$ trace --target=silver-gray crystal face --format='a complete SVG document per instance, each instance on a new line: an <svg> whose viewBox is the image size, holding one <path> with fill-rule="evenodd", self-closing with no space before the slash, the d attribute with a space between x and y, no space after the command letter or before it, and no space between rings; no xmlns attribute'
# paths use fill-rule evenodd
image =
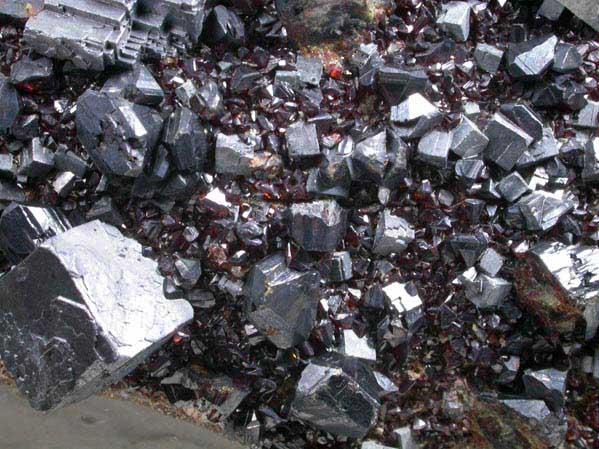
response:
<svg viewBox="0 0 599 449"><path fill-rule="evenodd" d="M530 253L538 262L544 274L554 279L557 284L566 294L569 300L583 311L583 317L586 322L585 338L589 339L593 338L599 326L599 249L591 246L574 245L568 246L555 242L542 242L531 249Z"/></svg>
<svg viewBox="0 0 599 449"><path fill-rule="evenodd" d="M59 209L29 206L13 203L4 210L0 217L0 248L11 263L16 264L33 252L44 240L67 231L72 226Z"/></svg>
<svg viewBox="0 0 599 449"><path fill-rule="evenodd" d="M590 26L597 31L599 31L599 11L597 8L597 3L593 0L556 0L566 7L575 15L585 22Z"/></svg>
<svg viewBox="0 0 599 449"><path fill-rule="evenodd" d="M552 368L535 371L527 369L523 376L523 380L526 392L530 397L545 400L551 409L555 411L559 411L563 407L565 398L567 371L561 371Z"/></svg>
<svg viewBox="0 0 599 449"><path fill-rule="evenodd" d="M341 352L346 356L358 358L366 361L375 362L377 358L376 350L367 335L360 337L351 329L347 329L342 332L343 337L342 341Z"/></svg>
<svg viewBox="0 0 599 449"><path fill-rule="evenodd" d="M226 135L220 132L216 137L215 160L215 171L219 173L237 175L249 177L251 174L251 162L254 156L254 147L252 143L247 143L241 139L238 135Z"/></svg>
<svg viewBox="0 0 599 449"><path fill-rule="evenodd" d="M0 279L0 320L3 332L0 342L0 353L7 368L14 376L18 387L34 408L45 410L82 400L125 376L175 332L177 328L193 319L193 308L185 301L168 301L162 294L162 277L158 274L156 263L142 256L141 245L123 235L114 227L95 221L72 229L46 241L24 261Z"/></svg>
<svg viewBox="0 0 599 449"><path fill-rule="evenodd" d="M401 126L395 129L399 136L408 139L415 139L421 137L441 123L443 117L439 109L418 92L411 95L400 104L392 106L391 111L391 121Z"/></svg>
<svg viewBox="0 0 599 449"><path fill-rule="evenodd" d="M565 7L556 0L544 0L537 12L538 15L546 18L552 21L557 21L565 10Z"/></svg>
<svg viewBox="0 0 599 449"><path fill-rule="evenodd" d="M505 170L510 170L514 167L524 151L533 141L533 138L520 128L509 120L501 113L496 113L489 122L485 130L489 143L484 153L486 159L498 165Z"/></svg>
<svg viewBox="0 0 599 449"><path fill-rule="evenodd" d="M372 181L378 183L382 182L388 160L387 149L387 132L384 130L357 143L351 157L352 167L355 173L354 176L358 178Z"/></svg>
<svg viewBox="0 0 599 449"><path fill-rule="evenodd" d="M463 158L470 158L481 154L487 146L489 142L489 140L485 134L481 132L477 125L464 115L461 118L460 124L456 128L452 130L451 144L450 148L454 153Z"/></svg>
<svg viewBox="0 0 599 449"><path fill-rule="evenodd" d="M423 136L419 141L416 158L426 164L439 168L446 168L449 154L450 147L452 142L452 137L451 133L443 131L438 131L434 130Z"/></svg>
<svg viewBox="0 0 599 449"><path fill-rule="evenodd" d="M366 363L358 359L331 353L324 356L312 359L303 371L297 386L295 397L291 406L291 415L320 429L336 435L351 438L359 438L364 437L376 422L380 406L378 384L373 372Z"/></svg>
<svg viewBox="0 0 599 449"><path fill-rule="evenodd" d="M469 3L464 1L453 1L443 6L444 11L437 21L438 25L458 42L463 42L468 39L470 32L470 15L471 9Z"/></svg>
<svg viewBox="0 0 599 449"><path fill-rule="evenodd" d="M517 204L526 221L526 225L529 230L545 231L555 226L560 218L571 211L575 206L568 196L562 192L551 193L543 191L537 191L520 199Z"/></svg>
<svg viewBox="0 0 599 449"><path fill-rule="evenodd" d="M112 76L103 85L101 91L117 97L122 97L131 101L136 104L149 105L157 105L161 103L164 98L164 93L162 89L151 73L145 65L139 64L132 70L126 70Z"/></svg>
<svg viewBox="0 0 599 449"><path fill-rule="evenodd" d="M110 177L123 177L134 178L140 175L150 156L160 136L163 122L159 114L149 107L135 104L120 98L115 98L104 92L97 92L90 89L80 96L77 103L76 121L78 138L100 171Z"/></svg>
<svg viewBox="0 0 599 449"><path fill-rule="evenodd" d="M312 124L307 124L300 122L288 128L285 134L287 145L288 154L290 158L297 158L314 157L320 155L320 146L316 129L316 125Z"/></svg>
<svg viewBox="0 0 599 449"><path fill-rule="evenodd" d="M414 231L410 224L403 218L392 215L391 210L385 210L380 214L373 244L373 253L385 256L394 253L402 253L414 239L415 235Z"/></svg>
<svg viewBox="0 0 599 449"><path fill-rule="evenodd" d="M540 77L550 68L554 61L555 55L555 48L559 39L555 36L549 36L519 43L514 43L509 46L507 56L508 69L511 75L516 78L531 79L536 79Z"/></svg>
<svg viewBox="0 0 599 449"><path fill-rule="evenodd" d="M480 69L488 73L493 74L497 72L501 64L504 53L503 51L491 45L480 43L478 43L475 50L474 55L477 64Z"/></svg>
<svg viewBox="0 0 599 449"><path fill-rule="evenodd" d="M2 106L0 109L0 135L5 134L8 132L14 123L20 111L19 97L15 88L3 74L0 74L0 103Z"/></svg>
<svg viewBox="0 0 599 449"><path fill-rule="evenodd" d="M535 419L539 422L551 414L551 412L544 401L531 399L512 399L508 400L502 400L501 402L524 417Z"/></svg>
<svg viewBox="0 0 599 449"><path fill-rule="evenodd" d="M483 253L480 258L478 265L478 268L485 273L492 277L496 276L499 272L503 266L504 258L492 248L487 248Z"/></svg>
<svg viewBox="0 0 599 449"><path fill-rule="evenodd" d="M574 125L580 128L584 128L595 129L599 128L599 102L587 100L583 108L577 113L577 117L574 121Z"/></svg>
<svg viewBox="0 0 599 449"><path fill-rule="evenodd" d="M282 254L275 254L257 263L250 273L244 289L244 294L246 298L246 313L250 322L277 347L285 349L293 347L301 343L307 339L314 325L318 306L320 290L318 273L313 271L301 272L290 269L286 266L285 259Z"/></svg>
<svg viewBox="0 0 599 449"><path fill-rule="evenodd" d="M135 0L114 0L109 2L98 0L46 0L43 9L28 19L22 39L38 53L53 58L69 60L77 67L88 70L102 71L108 66L115 65L129 67L135 66L143 54L164 56L173 48L189 47L197 43L202 31L205 12L205 0L151 0L143 2L143 7Z"/></svg>
<svg viewBox="0 0 599 449"><path fill-rule="evenodd" d="M290 208L290 232L291 236L301 247L307 251L323 252L334 251L344 236L346 231L347 212L334 200L320 200L309 203L299 203L293 204Z"/></svg>
<svg viewBox="0 0 599 449"><path fill-rule="evenodd" d="M582 177L585 182L590 183L594 183L599 181L599 138L593 138L586 143L584 149L584 165L582 173Z"/></svg>
<svg viewBox="0 0 599 449"><path fill-rule="evenodd" d="M499 182L497 187L502 196L508 201L511 202L515 201L523 195L528 192L529 192L529 188L526 182L518 172L513 172L505 177Z"/></svg>
<svg viewBox="0 0 599 449"><path fill-rule="evenodd" d="M506 280L498 277L492 277L482 273L478 273L472 268L459 277L465 288L465 294L467 299L481 309L485 310L494 309L500 306L504 300L510 293L512 288L512 284Z"/></svg>

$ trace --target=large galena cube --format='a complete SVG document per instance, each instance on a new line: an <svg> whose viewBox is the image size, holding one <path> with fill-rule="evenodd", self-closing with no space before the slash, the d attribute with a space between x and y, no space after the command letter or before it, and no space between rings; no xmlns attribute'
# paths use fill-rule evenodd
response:
<svg viewBox="0 0 599 449"><path fill-rule="evenodd" d="M94 221L65 232L46 241L19 265L0 279L0 355L7 368L12 374L20 391L35 409L45 410L82 400L125 376L172 335L176 329L193 319L193 309L187 301L167 300L162 293L162 277L158 274L156 263L142 256L141 245L121 234L116 228L98 221Z"/></svg>

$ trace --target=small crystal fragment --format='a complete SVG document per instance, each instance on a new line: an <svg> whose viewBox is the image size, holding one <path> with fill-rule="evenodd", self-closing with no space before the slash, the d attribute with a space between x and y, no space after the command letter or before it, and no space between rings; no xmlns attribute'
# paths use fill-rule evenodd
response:
<svg viewBox="0 0 599 449"><path fill-rule="evenodd" d="M166 124L163 139L164 145L168 149L177 169L182 172L189 171L196 171L201 170L207 157L208 149L208 138L206 130L196 115L190 109L184 108L178 108L170 117Z"/></svg>
<svg viewBox="0 0 599 449"><path fill-rule="evenodd" d="M391 211L387 209L379 214L379 219L374 239L372 251L378 255L386 256L392 253L402 253L414 239L415 235L414 231L409 223L403 218L392 215Z"/></svg>
<svg viewBox="0 0 599 449"><path fill-rule="evenodd" d="M520 199L517 204L525 218L529 230L545 231L555 226L560 218L571 211L574 206L571 200L563 195L555 194L543 191L537 191Z"/></svg>
<svg viewBox="0 0 599 449"><path fill-rule="evenodd" d="M307 251L326 252L335 250L345 234L346 226L347 212L334 200L321 200L308 203L295 203L290 208L290 235L301 247Z"/></svg>
<svg viewBox="0 0 599 449"><path fill-rule="evenodd" d="M485 273L492 277L495 277L503 267L504 259L497 251L492 248L488 248L482 254L478 263L478 268Z"/></svg>
<svg viewBox="0 0 599 449"><path fill-rule="evenodd" d="M447 166L449 152L452 141L452 134L444 131L431 131L420 139L418 144L417 159L429 165L439 168L446 168Z"/></svg>
<svg viewBox="0 0 599 449"><path fill-rule="evenodd" d="M444 5L443 4L444 11L437 21L438 25L458 42L463 42L468 39L470 32L470 16L471 8L469 3L465 1L452 1Z"/></svg>
<svg viewBox="0 0 599 449"><path fill-rule="evenodd" d="M514 202L523 195L529 192L529 187L526 182L518 172L513 172L506 176L499 182L497 187L503 198L510 202Z"/></svg>
<svg viewBox="0 0 599 449"><path fill-rule="evenodd" d="M454 153L463 158L469 158L480 155L487 146L489 142L489 140L485 134L481 132L479 128L470 119L463 115L458 126L452 130L451 137L451 144L450 148Z"/></svg>
<svg viewBox="0 0 599 449"><path fill-rule="evenodd" d="M14 123L20 111L20 103L18 94L16 90L4 75L0 73L0 103L2 106L0 109L0 134L6 134L10 129Z"/></svg>
<svg viewBox="0 0 599 449"><path fill-rule="evenodd" d="M543 135L543 123L540 117L528 106L522 103L509 103L501 106L500 110L502 114L532 137L535 142L541 139Z"/></svg>
<svg viewBox="0 0 599 449"><path fill-rule="evenodd" d="M290 158L301 158L318 156L320 153L320 147L317 134L316 125L301 122L295 124L288 128L285 134L287 144L288 154Z"/></svg>
<svg viewBox="0 0 599 449"><path fill-rule="evenodd" d="M407 97L415 93L421 93L425 92L430 84L427 73L421 68L412 69L408 68L398 67L390 65L384 65L378 69L378 85L387 101L389 105L397 105Z"/></svg>
<svg viewBox="0 0 599 449"><path fill-rule="evenodd" d="M495 113L484 131L489 141L489 143L484 153L486 159L495 163L505 170L510 170L514 167L524 151L533 141L533 138L526 133L526 132L510 121L502 113Z"/></svg>
<svg viewBox="0 0 599 449"><path fill-rule="evenodd" d="M442 121L442 115L438 108L428 101L425 97L418 93L411 95L400 104L392 106L391 111L391 121L400 124L403 129L397 128L397 131L401 131L401 136L409 139L413 139L421 137L434 128Z"/></svg>
<svg viewBox="0 0 599 449"><path fill-rule="evenodd" d="M565 10L565 7L556 0L544 0L539 9L537 13L538 15L546 18L552 21L557 21Z"/></svg>
<svg viewBox="0 0 599 449"><path fill-rule="evenodd" d="M51 150L45 147L39 138L37 137L32 140L30 145L22 153L18 173L25 176L35 178L43 177L54 168L54 155Z"/></svg>
<svg viewBox="0 0 599 449"><path fill-rule="evenodd" d="M479 68L484 71L491 74L495 74L499 69L504 53L503 51L491 45L480 43L478 43L475 50L474 55L476 61Z"/></svg>
<svg viewBox="0 0 599 449"><path fill-rule="evenodd" d="M216 137L215 160L215 171L218 173L224 173L248 177L251 175L251 163L254 156L254 147L251 143L247 143L242 140L240 136L236 135L226 135L220 132Z"/></svg>
<svg viewBox="0 0 599 449"><path fill-rule="evenodd" d="M583 63L582 57L578 51L577 47L571 44L563 43L559 43L556 48L555 59L552 69L556 72L561 73L568 73L579 69Z"/></svg>
<svg viewBox="0 0 599 449"><path fill-rule="evenodd" d="M208 16L204 28L204 35L207 41L213 44L223 44L237 47L245 44L246 36L244 23L237 14L233 10L229 9L222 5L216 5Z"/></svg>
<svg viewBox="0 0 599 449"><path fill-rule="evenodd" d="M376 361L377 357L376 351L369 340L367 336L359 337L357 335L352 329L343 330L343 336L341 352L346 356L358 358L367 361Z"/></svg>
<svg viewBox="0 0 599 449"><path fill-rule="evenodd" d="M117 98L122 97L137 104L144 105L157 105L161 103L164 98L164 92L154 77L145 65L139 64L132 70L123 71L110 77L104 84L101 91Z"/></svg>

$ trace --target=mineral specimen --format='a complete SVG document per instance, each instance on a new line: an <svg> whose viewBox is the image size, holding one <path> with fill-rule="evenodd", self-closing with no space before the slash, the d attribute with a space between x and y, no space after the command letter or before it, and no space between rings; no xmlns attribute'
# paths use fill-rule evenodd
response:
<svg viewBox="0 0 599 449"><path fill-rule="evenodd" d="M351 438L359 438L365 436L376 421L380 405L377 382L373 372L364 362L358 359L332 353L312 359L302 372L291 407L291 415L316 427L336 435Z"/></svg>
<svg viewBox="0 0 599 449"><path fill-rule="evenodd" d="M385 256L394 253L402 253L414 239L414 231L409 223L405 219L393 215L390 210L385 210L380 214L375 235L372 249L375 254Z"/></svg>
<svg viewBox="0 0 599 449"><path fill-rule="evenodd" d="M503 51L491 45L480 43L476 47L474 54L475 59L479 68L482 70L491 74L495 74L499 70L504 53Z"/></svg>
<svg viewBox="0 0 599 449"><path fill-rule="evenodd" d="M48 57L69 60L76 66L83 69L102 71L106 66L115 65L130 67L135 66L144 52L161 56L165 55L167 47L171 41L180 46L191 46L197 43L202 32L205 6L204 0L152 0L142 3L135 0L108 1L94 0L85 1L77 0L45 0L43 9L29 18L24 33L24 40L37 52Z"/></svg>
<svg viewBox="0 0 599 449"><path fill-rule="evenodd" d="M566 390L566 383L567 371L560 371L552 368L537 371L527 370L524 373L523 380L526 392L529 396L538 399L542 399L546 401L552 410L556 411L560 411L564 404L564 397Z"/></svg>
<svg viewBox="0 0 599 449"><path fill-rule="evenodd" d="M192 306L183 301L167 301L161 294L162 278L157 273L155 263L141 256L141 245L121 235L114 227L95 221L69 230L46 241L18 266L0 279L0 316L3 332L0 341L2 359L10 372L14 374L18 387L34 408L44 410L82 400L125 376L172 335L175 330L193 318Z"/></svg>
<svg viewBox="0 0 599 449"><path fill-rule="evenodd" d="M334 251L345 234L347 215L346 211L334 200L320 200L309 203L295 203L290 207L289 228L291 237L304 249L308 251L323 252Z"/></svg>
<svg viewBox="0 0 599 449"><path fill-rule="evenodd" d="M124 177L135 178L140 174L147 163L158 140L162 129L162 120L159 114L148 107L131 103L126 100L112 97L105 93L94 91L90 89L79 98L77 105L76 121L78 137L84 147L98 168L109 177Z"/></svg>
<svg viewBox="0 0 599 449"><path fill-rule="evenodd" d="M67 231L72 226L60 210L52 208L30 206L13 203L2 212L0 219L0 248L12 264L16 264L28 256L44 241L49 238Z"/></svg>
<svg viewBox="0 0 599 449"><path fill-rule="evenodd" d="M216 136L215 159L215 171L218 173L225 173L249 177L251 173L251 162L254 156L254 148L253 144L244 142L238 135L227 135L220 133Z"/></svg>
<svg viewBox="0 0 599 449"><path fill-rule="evenodd" d="M465 1L453 1L444 5L444 13L438 18L437 23L440 27L453 37L457 42L463 42L468 39L470 32L470 18L471 8L469 3Z"/></svg>
<svg viewBox="0 0 599 449"><path fill-rule="evenodd" d="M540 318L543 323L548 329L563 334L569 334L573 332L578 322L584 319L585 325L585 337L589 339L593 338L599 326L599 297L596 292L599 284L599 267L596 262L599 254L597 248L578 245L567 246L556 242L541 242L529 251L525 260L519 265L516 280L516 290L521 302Z"/></svg>
<svg viewBox="0 0 599 449"><path fill-rule="evenodd" d="M496 113L489 122L485 130L489 143L484 153L485 159L495 163L505 170L510 170L514 167L524 151L533 141L533 138L520 128L510 121L500 113Z"/></svg>
<svg viewBox="0 0 599 449"><path fill-rule="evenodd" d="M422 68L407 68L385 65L378 69L378 85L387 101L391 105L397 105L407 97L415 93L421 92L425 92L430 85L428 76Z"/></svg>
<svg viewBox="0 0 599 449"><path fill-rule="evenodd" d="M15 121L20 111L20 106L19 97L15 88L11 85L6 77L2 74L0 74L0 104L3 106L0 109L0 135L5 134L8 132Z"/></svg>
<svg viewBox="0 0 599 449"><path fill-rule="evenodd" d="M597 6L594 0L556 0L570 10L574 14L584 21L596 31L599 31L599 12L596 7Z"/></svg>
<svg viewBox="0 0 599 449"><path fill-rule="evenodd" d="M451 144L450 148L454 153L463 158L468 158L476 156L482 153L489 143L489 139L479 129L468 117L462 116L459 125L452 130L451 139Z"/></svg>
<svg viewBox="0 0 599 449"><path fill-rule="evenodd" d="M279 253L264 259L255 265L249 275L244 288L244 294L246 298L246 313L249 321L275 345L280 348L286 349L298 345L307 339L314 325L319 302L319 274L313 271L301 272L287 268L284 256Z"/></svg>
<svg viewBox="0 0 599 449"><path fill-rule="evenodd" d="M318 156L320 153L320 147L317 134L316 126L313 124L307 124L300 122L289 127L286 132L285 135L287 143L288 154L290 158L301 158Z"/></svg>
<svg viewBox="0 0 599 449"><path fill-rule="evenodd" d="M553 64L555 56L555 48L559 39L555 36L547 36L520 43L513 43L508 47L507 58L507 62L509 73L516 78L533 79L541 77Z"/></svg>
<svg viewBox="0 0 599 449"><path fill-rule="evenodd" d="M104 84L101 91L115 97L122 97L137 104L146 105L157 105L161 103L164 98L164 93L162 89L145 65L140 64L129 70L124 70L110 77Z"/></svg>
<svg viewBox="0 0 599 449"><path fill-rule="evenodd" d="M163 139L164 146L168 149L177 170L184 172L187 171L201 171L206 160L209 146L207 132L200 120L190 109L184 108L178 108L169 118L166 124Z"/></svg>

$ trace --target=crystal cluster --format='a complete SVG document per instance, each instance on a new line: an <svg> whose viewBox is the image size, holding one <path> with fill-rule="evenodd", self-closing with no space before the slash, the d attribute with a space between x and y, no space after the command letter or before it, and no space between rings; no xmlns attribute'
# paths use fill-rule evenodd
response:
<svg viewBox="0 0 599 449"><path fill-rule="evenodd" d="M221 3L190 0L50 0L46 2L0 1L0 321L0 359L35 407L46 409L76 401L125 376L123 384L176 415L229 432L249 446L269 448L561 448L591 449L599 439L596 384L599 378L598 303L599 66L596 5L585 1L459 0L235 0Z"/></svg>

